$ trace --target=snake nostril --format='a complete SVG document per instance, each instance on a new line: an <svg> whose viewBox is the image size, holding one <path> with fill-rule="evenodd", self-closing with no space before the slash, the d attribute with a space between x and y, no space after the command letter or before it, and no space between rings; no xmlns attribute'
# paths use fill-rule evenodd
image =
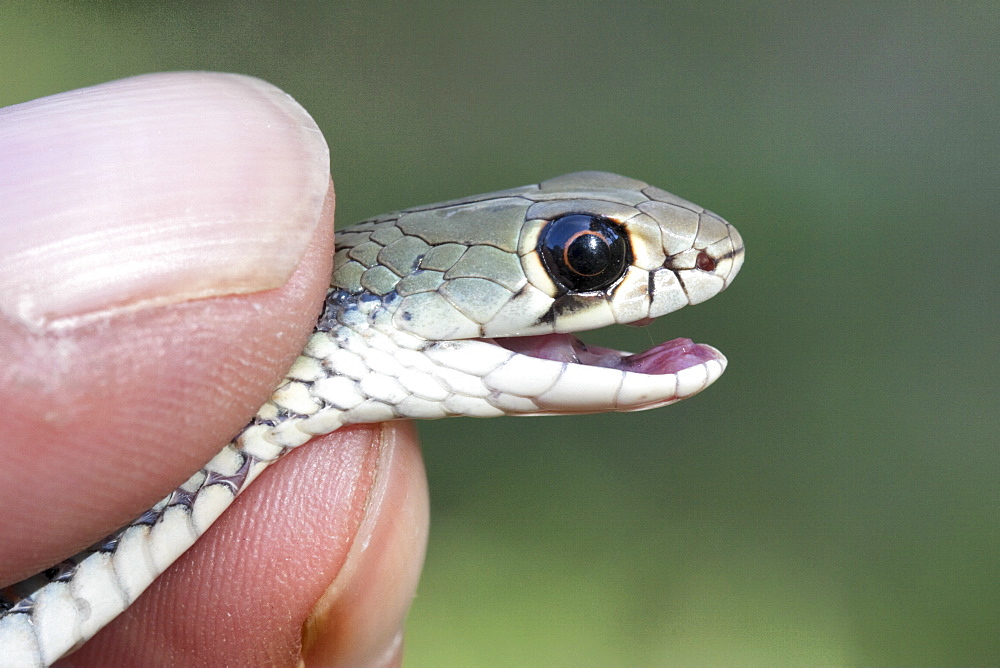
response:
<svg viewBox="0 0 1000 668"><path fill-rule="evenodd" d="M696 259L696 267L701 270L707 272L711 272L715 270L717 266L717 260L710 255L705 251L700 251Z"/></svg>

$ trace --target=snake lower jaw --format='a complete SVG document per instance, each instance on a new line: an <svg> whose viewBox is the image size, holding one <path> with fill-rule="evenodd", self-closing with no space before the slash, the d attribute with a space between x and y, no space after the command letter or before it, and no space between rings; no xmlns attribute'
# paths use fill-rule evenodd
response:
<svg viewBox="0 0 1000 668"><path fill-rule="evenodd" d="M551 386L531 398L539 410L525 412L540 415L602 412L606 411L629 412L665 406L698 393L706 388L721 376L727 365L727 359L715 348L686 339L675 339L636 354L586 344L570 334L549 334L536 336L484 339L479 341L511 351L521 360L515 367L524 371L526 363L534 365L539 373L555 378Z"/></svg>

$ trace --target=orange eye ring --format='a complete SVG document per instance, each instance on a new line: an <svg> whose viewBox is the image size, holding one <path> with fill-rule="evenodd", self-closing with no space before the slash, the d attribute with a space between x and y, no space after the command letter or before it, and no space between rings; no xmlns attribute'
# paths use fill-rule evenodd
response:
<svg viewBox="0 0 1000 668"><path fill-rule="evenodd" d="M621 224L609 218L587 214L569 214L550 221L540 236L537 249L550 276L559 288L568 293L588 292L606 289L620 280L633 260L627 232Z"/></svg>
<svg viewBox="0 0 1000 668"><path fill-rule="evenodd" d="M574 249L586 247L594 254L600 253L603 248L610 248L613 241L607 239L607 236L598 231L590 230L581 230L568 239L563 249L562 262L572 271L581 276L594 276L601 272L601 267L596 262L583 263L579 262L580 258L573 253Z"/></svg>

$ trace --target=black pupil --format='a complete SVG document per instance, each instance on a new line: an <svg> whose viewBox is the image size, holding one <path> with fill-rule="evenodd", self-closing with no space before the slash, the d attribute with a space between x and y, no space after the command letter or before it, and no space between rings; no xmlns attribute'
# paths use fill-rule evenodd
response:
<svg viewBox="0 0 1000 668"><path fill-rule="evenodd" d="M627 235L620 224L608 218L583 214L570 214L551 221L544 229L539 240L538 249L548 272L559 287L568 292L584 292L604 289L618 281L623 276L631 261L631 254Z"/></svg>

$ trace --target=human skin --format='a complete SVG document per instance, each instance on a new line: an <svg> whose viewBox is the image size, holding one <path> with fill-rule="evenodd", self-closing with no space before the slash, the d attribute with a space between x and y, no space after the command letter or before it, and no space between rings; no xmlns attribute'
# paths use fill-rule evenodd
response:
<svg viewBox="0 0 1000 668"><path fill-rule="evenodd" d="M312 120L288 95L257 79L215 73L175 73L137 77L0 109L0 337L0 402L6 415L0 448L0 586L18 581L98 540L151 506L205 463L250 419L288 369L313 328L328 283L332 256L334 197L325 142ZM403 622L416 587L427 537L427 488L415 433L406 422L348 427L303 446L267 470L199 541L129 609L61 665L396 665L401 655Z"/></svg>

